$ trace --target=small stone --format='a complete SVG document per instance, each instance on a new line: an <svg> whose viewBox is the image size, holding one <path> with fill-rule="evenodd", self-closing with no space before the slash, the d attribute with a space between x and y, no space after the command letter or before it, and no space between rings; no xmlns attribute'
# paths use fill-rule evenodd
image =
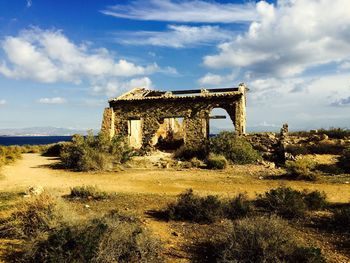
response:
<svg viewBox="0 0 350 263"><path fill-rule="evenodd" d="M85 204L84 207L86 208L90 208L90 205Z"/></svg>
<svg viewBox="0 0 350 263"><path fill-rule="evenodd" d="M174 236L179 236L179 234L177 232L173 231L172 234Z"/></svg>
<svg viewBox="0 0 350 263"><path fill-rule="evenodd" d="M348 181L343 182L346 184L349 184L350 182Z"/></svg>
<svg viewBox="0 0 350 263"><path fill-rule="evenodd" d="M43 187L39 186L31 186L31 188L30 186L26 192L26 195L32 196L36 196L42 194L44 191Z"/></svg>
<svg viewBox="0 0 350 263"><path fill-rule="evenodd" d="M263 176L259 176L259 180L263 180L265 178Z"/></svg>

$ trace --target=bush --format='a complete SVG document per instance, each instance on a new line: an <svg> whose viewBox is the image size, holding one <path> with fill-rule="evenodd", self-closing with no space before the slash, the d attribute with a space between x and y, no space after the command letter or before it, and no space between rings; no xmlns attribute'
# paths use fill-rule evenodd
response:
<svg viewBox="0 0 350 263"><path fill-rule="evenodd" d="M338 139L343 139L350 136L350 131L349 129L337 128L331 128L327 130L325 129L320 129L319 132L320 133L326 134L329 138Z"/></svg>
<svg viewBox="0 0 350 263"><path fill-rule="evenodd" d="M309 192L304 192L304 200L308 209L313 210L318 210L323 209L327 206L328 202L326 200L326 195L324 192L316 191L318 190L307 193Z"/></svg>
<svg viewBox="0 0 350 263"><path fill-rule="evenodd" d="M64 225L51 230L47 238L39 239L35 240L31 246L29 246L23 256L25 261L34 262L132 262L161 262L160 252L161 248L160 244L157 240L153 239L147 231L143 229L138 221L132 218L120 216L118 213L111 213L110 215L97 219L92 220L79 225Z"/></svg>
<svg viewBox="0 0 350 263"><path fill-rule="evenodd" d="M251 202L247 199L247 195L245 194L239 194L228 202L225 208L225 215L230 219L235 219L242 218L247 216L252 212L253 208Z"/></svg>
<svg viewBox="0 0 350 263"><path fill-rule="evenodd" d="M316 181L318 177L317 176L312 170L316 167L316 163L306 158L301 158L294 161L287 161L286 163L286 167L288 175L291 178L299 180Z"/></svg>
<svg viewBox="0 0 350 263"><path fill-rule="evenodd" d="M44 156L55 157L59 157L61 154L63 148L66 143L55 143L57 144L48 145L44 152L41 154Z"/></svg>
<svg viewBox="0 0 350 263"><path fill-rule="evenodd" d="M307 207L303 199L303 194L296 190L294 190L289 187L279 187L275 189L271 189L268 193L266 191L264 195L259 195L257 200L257 204L265 208L270 211L274 212L283 217L288 218L299 217L303 216L307 208Z"/></svg>
<svg viewBox="0 0 350 263"><path fill-rule="evenodd" d="M169 218L169 219L180 220L185 220L198 222L203 223L210 223L214 221L222 215L222 204L220 200L215 196L210 195L205 197L201 197L194 194L192 188L183 193L178 196L177 202L169 204L166 212Z"/></svg>
<svg viewBox="0 0 350 263"><path fill-rule="evenodd" d="M292 230L287 223L276 217L267 218L263 217L247 218L233 222L227 233L220 238L210 242L209 251L210 249L212 260L209 262L254 262L258 263L267 262L326 262L319 250L315 250L311 248L300 246L298 242L295 238Z"/></svg>
<svg viewBox="0 0 350 263"><path fill-rule="evenodd" d="M316 210L324 208L327 205L325 192L314 191L309 193L305 191L301 192L293 189L289 187L278 187L267 192L263 195L259 195L257 199L257 205L265 208L270 211L274 212L283 217L288 218L301 217L305 214L306 210Z"/></svg>
<svg viewBox="0 0 350 263"><path fill-rule="evenodd" d="M227 161L225 157L226 156L214 154L210 154L206 161L207 167L207 168L212 169L225 169L227 165Z"/></svg>
<svg viewBox="0 0 350 263"><path fill-rule="evenodd" d="M334 211L333 222L336 227L344 231L350 233L350 207L344 207L346 208L341 208L337 209Z"/></svg>
<svg viewBox="0 0 350 263"><path fill-rule="evenodd" d="M63 165L67 168L79 171L91 171L108 170L112 169L114 163L125 163L131 156L132 152L123 138L118 136L110 140L108 136L101 134L96 137L90 132L85 138L80 135L73 136L72 143L66 144L63 147L60 155Z"/></svg>
<svg viewBox="0 0 350 263"><path fill-rule="evenodd" d="M9 164L15 161L16 160L21 158L21 151L20 147L14 146L0 146L0 167L4 165Z"/></svg>
<svg viewBox="0 0 350 263"><path fill-rule="evenodd" d="M52 227L56 225L59 218L56 209L56 201L49 195L44 193L31 200L23 203L16 211L12 213L10 217L4 221L0 227L0 237L8 237L30 239L30 238L38 236L40 233L49 231Z"/></svg>
<svg viewBox="0 0 350 263"><path fill-rule="evenodd" d="M207 149L206 151L205 147L194 147L183 145L174 152L174 156L177 160L178 159L185 161L188 161L194 158L196 158L200 160L202 160L206 159L207 155Z"/></svg>
<svg viewBox="0 0 350 263"><path fill-rule="evenodd" d="M338 166L345 170L345 171L350 172L350 146L343 151L341 156L338 159Z"/></svg>
<svg viewBox="0 0 350 263"><path fill-rule="evenodd" d="M105 199L109 197L109 194L105 192L101 191L95 186L78 186L71 188L71 192L69 196L70 197L75 198L79 197L78 198L92 199L97 200Z"/></svg>
<svg viewBox="0 0 350 263"><path fill-rule="evenodd" d="M210 151L216 154L220 154L225 156L227 160L237 164L245 164L254 163L261 158L260 154L255 150L253 148L251 144L243 138L241 138L230 132L221 132L219 135L210 139Z"/></svg>
<svg viewBox="0 0 350 263"><path fill-rule="evenodd" d="M322 142L318 142L314 144L308 145L307 144L308 153L311 154L341 154L344 149L344 146L336 142L335 142L329 140Z"/></svg>

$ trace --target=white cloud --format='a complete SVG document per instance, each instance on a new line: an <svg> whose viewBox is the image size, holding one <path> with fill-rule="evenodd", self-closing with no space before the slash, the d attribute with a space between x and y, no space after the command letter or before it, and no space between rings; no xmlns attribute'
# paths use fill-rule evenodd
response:
<svg viewBox="0 0 350 263"><path fill-rule="evenodd" d="M346 70L350 69L350 62L348 61L344 61L346 62L342 62L339 66L338 69L342 70Z"/></svg>
<svg viewBox="0 0 350 263"><path fill-rule="evenodd" d="M213 68L240 68L254 75L270 75L283 77L294 76L302 73L307 69L333 62L339 62L350 59L350 12L350 0L336 0L332 1L322 0L279 0L275 6L264 1L257 2L256 9L261 19L251 23L247 32L238 36L234 40L219 45L219 54L204 57L204 65Z"/></svg>
<svg viewBox="0 0 350 263"><path fill-rule="evenodd" d="M142 78L135 78L128 81L116 81L118 80L110 81L106 82L108 83L99 84L92 86L93 93L98 94L103 94L108 96L109 97L113 97L121 94L122 93L134 88L142 88L151 89L153 88L152 83L152 82L148 77L144 77Z"/></svg>
<svg viewBox="0 0 350 263"><path fill-rule="evenodd" d="M197 0L186 1L182 0L178 1L168 0L152 0L148 1L144 0L136 0L124 5L120 4L108 7L104 10L100 11L104 14L120 18L124 18L138 20L164 21L187 22L221 23L244 22L253 20L257 18L255 9L253 3L241 4L224 4L213 1L212 2Z"/></svg>
<svg viewBox="0 0 350 263"><path fill-rule="evenodd" d="M28 7L28 8L32 6L32 0L27 0L26 6Z"/></svg>
<svg viewBox="0 0 350 263"><path fill-rule="evenodd" d="M0 102L0 106L2 106L8 103L7 102L7 101L3 99L1 99Z"/></svg>
<svg viewBox="0 0 350 263"><path fill-rule="evenodd" d="M186 48L195 46L200 45L205 45L226 40L232 39L230 31L224 30L217 26L197 26L175 25L168 25L168 31L148 31L126 32L117 32L117 41L125 44L140 45L149 45L166 47L179 48Z"/></svg>
<svg viewBox="0 0 350 263"><path fill-rule="evenodd" d="M61 97L55 97L51 98L40 98L38 101L38 103L43 104L62 104L66 103L66 99L65 99Z"/></svg>
<svg viewBox="0 0 350 263"><path fill-rule="evenodd" d="M7 36L2 43L2 47L8 60L0 62L0 73L9 78L22 79L29 79L40 82L47 83L64 82L79 83L84 79L101 78L128 77L149 74L164 70L159 68L157 64L151 64L147 66L143 66L137 65L124 59L115 60L112 54L105 49L90 49L85 45L77 45L70 41L61 31L35 29L23 31L16 37L11 36Z"/></svg>
<svg viewBox="0 0 350 263"><path fill-rule="evenodd" d="M232 84L237 75L237 73L233 72L233 73L226 75L221 75L210 73L208 73L197 81L201 85L210 85L212 86L225 84L226 85Z"/></svg>

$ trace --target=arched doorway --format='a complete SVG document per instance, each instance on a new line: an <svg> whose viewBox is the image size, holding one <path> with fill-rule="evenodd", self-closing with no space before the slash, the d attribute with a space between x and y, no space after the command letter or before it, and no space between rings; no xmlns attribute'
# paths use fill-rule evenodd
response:
<svg viewBox="0 0 350 263"><path fill-rule="evenodd" d="M216 108L211 109L209 117L209 137L212 137L217 135L218 134L223 131L228 131L232 132L235 130L231 119L228 113L225 109L218 107L214 107Z"/></svg>

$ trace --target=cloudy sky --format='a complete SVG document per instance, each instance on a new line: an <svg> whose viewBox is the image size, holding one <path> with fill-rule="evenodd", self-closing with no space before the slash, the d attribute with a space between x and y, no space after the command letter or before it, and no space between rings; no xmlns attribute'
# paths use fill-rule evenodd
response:
<svg viewBox="0 0 350 263"><path fill-rule="evenodd" d="M280 0L276 1L180 0L78 0L74 1L34 0L1 0L0 5L0 128L9 128L39 126L69 127L83 129L98 128L107 100L135 87L145 87L153 89L168 90L201 88L232 87L244 81L250 89L248 100L248 126L251 130L264 128L277 129L286 121L292 129L302 129L336 127L350 127L350 0ZM214 125L225 127L229 125L228 120Z"/></svg>

